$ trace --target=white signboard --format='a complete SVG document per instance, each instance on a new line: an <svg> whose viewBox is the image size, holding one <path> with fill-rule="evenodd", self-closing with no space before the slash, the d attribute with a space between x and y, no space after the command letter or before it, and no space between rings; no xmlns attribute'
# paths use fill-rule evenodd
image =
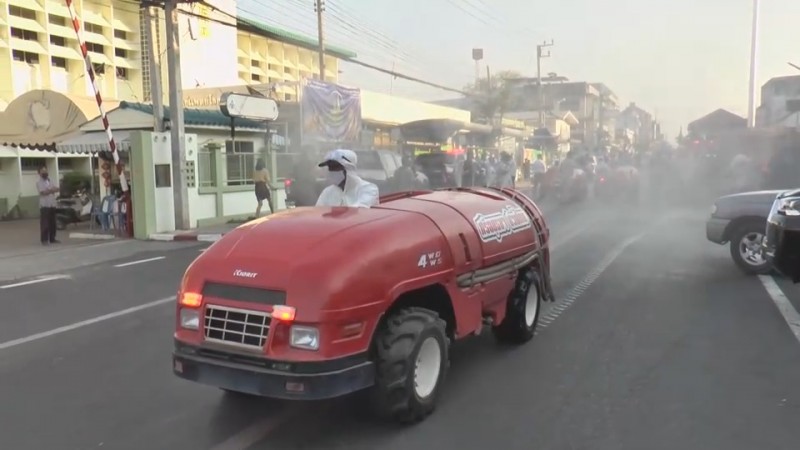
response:
<svg viewBox="0 0 800 450"><path fill-rule="evenodd" d="M277 102L269 98L233 93L225 93L220 100L220 110L225 116L233 118L242 118L261 121L273 121L277 119L279 115Z"/></svg>

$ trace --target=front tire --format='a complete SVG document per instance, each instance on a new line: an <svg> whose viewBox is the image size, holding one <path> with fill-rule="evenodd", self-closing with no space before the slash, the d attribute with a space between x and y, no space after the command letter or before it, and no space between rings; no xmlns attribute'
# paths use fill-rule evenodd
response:
<svg viewBox="0 0 800 450"><path fill-rule="evenodd" d="M738 226L730 236L730 253L733 260L738 267L745 273L749 275L756 275L767 274L771 272L771 266L764 255L761 246L767 224L754 221Z"/></svg>
<svg viewBox="0 0 800 450"><path fill-rule="evenodd" d="M492 328L495 337L499 342L517 345L523 344L531 340L534 336L541 308L542 295L541 290L542 283L538 273L532 267L521 271L516 284L508 299L506 316L500 324Z"/></svg>
<svg viewBox="0 0 800 450"><path fill-rule="evenodd" d="M449 341L446 330L446 323L435 312L422 308L406 308L389 317L376 339L376 383L372 390L372 402L376 412L382 416L391 418L405 424L409 424L421 421L434 411L442 382L445 378L449 363Z"/></svg>

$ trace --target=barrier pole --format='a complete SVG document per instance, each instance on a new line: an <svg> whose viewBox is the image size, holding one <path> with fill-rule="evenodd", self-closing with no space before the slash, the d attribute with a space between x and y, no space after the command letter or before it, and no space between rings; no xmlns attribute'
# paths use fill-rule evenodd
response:
<svg viewBox="0 0 800 450"><path fill-rule="evenodd" d="M96 101L107 138L114 163L116 167L125 200L126 208L126 229L128 237L132 236L132 212L131 198L128 184L113 135L103 103L100 91L98 86L94 69L88 51L86 42L83 37L82 29L79 18L74 8L73 0L64 0L69 11L74 30L76 33L82 55L84 59L85 67L87 73L91 81Z"/></svg>

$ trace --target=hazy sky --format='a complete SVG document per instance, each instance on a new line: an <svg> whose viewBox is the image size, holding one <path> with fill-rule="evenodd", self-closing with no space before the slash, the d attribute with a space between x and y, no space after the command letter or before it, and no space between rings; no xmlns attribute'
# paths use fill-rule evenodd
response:
<svg viewBox="0 0 800 450"><path fill-rule="evenodd" d="M752 0L365 0L326 0L326 34L328 42L356 51L361 60L459 89L474 78L475 70L471 57L472 47L484 48L487 63L493 71L512 70L535 76L535 44L553 38L552 57L543 60L543 73L555 72L574 81L603 82L614 90L624 105L632 101L657 114L670 138L686 123L720 107L746 116ZM775 76L798 74L786 61L800 62L800 0L761 0L761 21L758 86ZM312 0L238 0L243 14L316 37L316 20ZM342 66L341 83L419 99L451 98L455 95L408 81L391 80L389 76L348 64Z"/></svg>

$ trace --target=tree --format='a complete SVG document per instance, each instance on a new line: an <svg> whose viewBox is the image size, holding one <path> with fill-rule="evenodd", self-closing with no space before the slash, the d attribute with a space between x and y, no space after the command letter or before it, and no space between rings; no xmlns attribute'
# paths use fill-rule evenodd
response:
<svg viewBox="0 0 800 450"><path fill-rule="evenodd" d="M521 74L515 71L508 70L489 75L490 79L485 78L480 78L474 83L469 84L462 89L470 95L472 108L471 109L475 118L484 120L489 124L493 123L494 118L498 116L502 119L504 113L509 111L509 109L512 105L512 100L511 91L508 80L521 77Z"/></svg>

